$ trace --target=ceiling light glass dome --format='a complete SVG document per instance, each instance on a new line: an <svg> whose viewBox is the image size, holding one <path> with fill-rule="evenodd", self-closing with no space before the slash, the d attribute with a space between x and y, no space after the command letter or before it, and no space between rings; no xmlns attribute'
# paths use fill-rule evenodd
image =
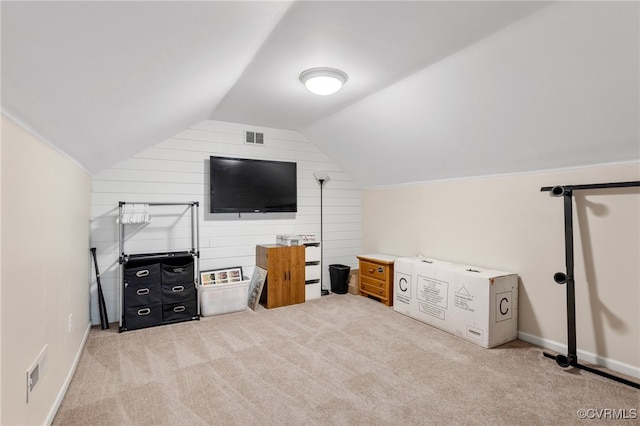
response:
<svg viewBox="0 0 640 426"><path fill-rule="evenodd" d="M309 91L315 94L323 96L329 95L337 92L348 79L347 74L340 70L332 68L314 68L303 71L300 75L299 79Z"/></svg>

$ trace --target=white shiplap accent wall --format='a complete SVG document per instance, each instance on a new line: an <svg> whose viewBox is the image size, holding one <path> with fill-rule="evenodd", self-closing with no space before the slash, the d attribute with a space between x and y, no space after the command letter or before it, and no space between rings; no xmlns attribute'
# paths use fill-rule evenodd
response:
<svg viewBox="0 0 640 426"><path fill-rule="evenodd" d="M255 265L255 244L274 243L277 234L315 233L320 239L320 188L312 174L317 171L327 172L330 177L323 190L324 257L323 280L324 289L330 287L328 265L336 263L357 267L356 255L361 252L361 187L298 132L206 120L95 175L93 179L92 202L91 245L97 248L101 279L110 321L118 321L118 226L116 222L119 201L134 202L199 202L200 254L200 270L242 265L245 275L250 275ZM298 212L294 214L241 214L209 214L209 159L211 155L275 160L296 162L298 167ZM126 225L125 251L129 253L187 249L191 247L190 233L190 218L187 207L152 207L153 222L148 225ZM245 130L264 132L265 146L248 145L243 142ZM92 323L99 324L96 298L92 293Z"/></svg>

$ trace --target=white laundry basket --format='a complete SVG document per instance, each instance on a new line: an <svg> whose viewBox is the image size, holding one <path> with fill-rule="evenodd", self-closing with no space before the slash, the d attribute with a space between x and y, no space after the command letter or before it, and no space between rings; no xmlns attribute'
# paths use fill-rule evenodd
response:
<svg viewBox="0 0 640 426"><path fill-rule="evenodd" d="M242 311L246 310L248 306L248 292L250 281L246 276L243 281L235 283L230 283L206 285L199 285L198 290L200 294L201 316L210 316L223 314Z"/></svg>

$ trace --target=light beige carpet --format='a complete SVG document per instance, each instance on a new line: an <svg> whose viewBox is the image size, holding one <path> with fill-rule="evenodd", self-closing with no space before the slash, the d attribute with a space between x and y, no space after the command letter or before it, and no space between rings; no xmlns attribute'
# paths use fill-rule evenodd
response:
<svg viewBox="0 0 640 426"><path fill-rule="evenodd" d="M640 408L640 391L590 373L575 369L564 370L542 355L542 349L518 340L494 349L485 349L397 313L380 303L364 297L348 294L327 296L303 304L269 310L264 309L204 318L196 321L121 333L112 325L112 330L92 329L74 377L54 421L54 425L144 424L165 425L334 425L470 425L595 424L600 420L579 420L578 410L625 410L627 417ZM637 424L638 420L620 420L624 424ZM606 419L601 423L617 423Z"/></svg>

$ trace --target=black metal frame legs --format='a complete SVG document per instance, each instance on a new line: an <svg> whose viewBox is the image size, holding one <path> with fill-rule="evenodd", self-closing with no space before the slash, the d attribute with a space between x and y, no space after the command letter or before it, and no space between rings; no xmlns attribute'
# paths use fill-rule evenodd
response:
<svg viewBox="0 0 640 426"><path fill-rule="evenodd" d="M553 355L545 352L544 356L555 360L558 365L564 368L571 367L576 367L636 388L640 389L640 384L578 363L576 336L576 317L575 294L574 267L573 224L573 190L603 189L640 186L640 180L630 182L624 182L565 186L542 187L540 191L547 191L556 197L563 197L564 205L564 227L566 272L558 272L554 274L554 281L559 284L566 284L567 306L567 341L568 351L567 355Z"/></svg>

